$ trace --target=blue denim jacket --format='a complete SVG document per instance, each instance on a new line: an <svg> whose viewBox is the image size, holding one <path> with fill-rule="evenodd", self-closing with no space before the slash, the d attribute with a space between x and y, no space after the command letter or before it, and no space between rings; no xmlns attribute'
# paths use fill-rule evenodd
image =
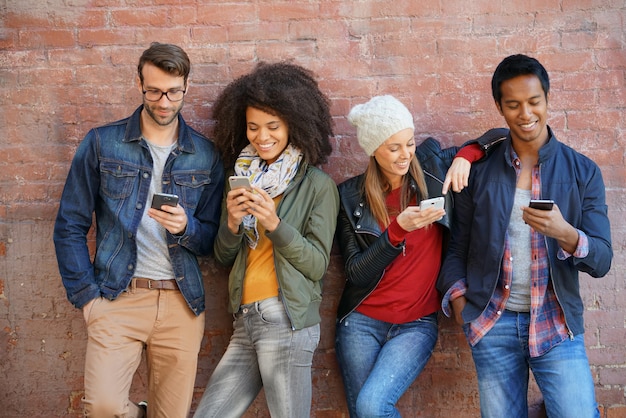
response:
<svg viewBox="0 0 626 418"><path fill-rule="evenodd" d="M59 268L69 301L78 308L99 296L112 300L128 287L136 266L137 251L135 238L141 218L148 205L148 193L152 172L152 158L146 142L141 137L140 114L144 106L140 106L130 117L92 130L86 136L79 146L72 162L62 196L54 230L54 240ZM188 224L184 233L178 237L167 232L169 253L178 285L191 310L197 315L205 310L205 301L203 280L196 256L207 255L212 252L214 239L218 228L224 179L223 166L212 142L188 126L179 114L179 128L178 145L168 157L162 178L162 192L178 195L188 218ZM87 243L94 211L96 222L96 241L95 256L92 264Z"/></svg>

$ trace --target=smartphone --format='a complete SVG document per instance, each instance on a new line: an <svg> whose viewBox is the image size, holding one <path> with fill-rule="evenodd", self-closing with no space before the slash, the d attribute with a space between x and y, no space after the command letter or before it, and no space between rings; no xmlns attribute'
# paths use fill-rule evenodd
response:
<svg viewBox="0 0 626 418"><path fill-rule="evenodd" d="M444 209L445 200L444 197L434 197L436 198L432 198L424 200L420 202L420 210L425 210L429 208L440 209Z"/></svg>
<svg viewBox="0 0 626 418"><path fill-rule="evenodd" d="M535 200L537 199L531 199L529 205L530 209L531 208L550 211L553 208L554 202L553 200L545 199Z"/></svg>
<svg viewBox="0 0 626 418"><path fill-rule="evenodd" d="M166 205L176 207L180 198L178 196L173 194L159 193L155 193L153 196L151 206L153 208L160 210L162 205Z"/></svg>
<svg viewBox="0 0 626 418"><path fill-rule="evenodd" d="M251 187L250 179L246 176L230 176L229 179L229 184L231 189L241 188L245 188L249 190L253 187Z"/></svg>

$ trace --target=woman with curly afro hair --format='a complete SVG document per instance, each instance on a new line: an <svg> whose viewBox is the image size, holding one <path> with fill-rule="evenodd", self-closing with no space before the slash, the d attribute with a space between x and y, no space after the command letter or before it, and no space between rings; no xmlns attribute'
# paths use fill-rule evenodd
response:
<svg viewBox="0 0 626 418"><path fill-rule="evenodd" d="M333 133L328 99L320 90L311 72L297 65L286 63L261 63L252 72L229 83L214 103L214 142L220 151L229 174L247 178L250 185L226 187L221 223L215 243L215 257L218 262L231 268L229 279L229 311L234 314L234 331L226 351L213 373L195 414L198 418L242 416L263 387L271 417L296 418L309 417L312 397L311 371L312 359L320 337L320 321L321 283L328 266L339 206L338 192L334 181L316 166L324 162L333 149L329 141Z"/></svg>

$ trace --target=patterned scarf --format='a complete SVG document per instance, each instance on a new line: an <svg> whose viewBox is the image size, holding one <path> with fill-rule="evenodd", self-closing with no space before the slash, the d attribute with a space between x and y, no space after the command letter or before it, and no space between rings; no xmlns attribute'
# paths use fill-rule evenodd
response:
<svg viewBox="0 0 626 418"><path fill-rule="evenodd" d="M272 199L280 195L285 191L297 172L303 156L300 150L289 144L283 151L276 161L268 165L265 160L261 159L253 146L249 145L243 149L235 163L234 170L236 175L248 176L251 184L262 189L268 193ZM250 248L255 249L259 239L259 235L257 227L257 219L252 215L246 215L243 220L244 233Z"/></svg>

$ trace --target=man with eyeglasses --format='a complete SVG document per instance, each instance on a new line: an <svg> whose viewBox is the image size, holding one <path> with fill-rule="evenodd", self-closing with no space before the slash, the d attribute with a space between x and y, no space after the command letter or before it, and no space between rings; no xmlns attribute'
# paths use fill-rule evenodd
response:
<svg viewBox="0 0 626 418"><path fill-rule="evenodd" d="M62 196L54 230L54 239L60 272L70 302L82 310L88 332L84 380L85 388L84 401L85 417L186 417L190 408L195 380L198 354L204 330L205 293L197 256L210 255L218 226L224 178L223 166L213 143L187 125L180 114L189 84L190 62L184 50L172 44L153 43L142 55L138 65L137 86L143 97L143 104L128 118L90 130L79 146L73 159ZM148 373L148 407L129 401L130 387L144 350ZM151 208L153 196L159 193L175 194L179 200ZM94 212L96 233L95 254L92 262L88 240Z"/></svg>

